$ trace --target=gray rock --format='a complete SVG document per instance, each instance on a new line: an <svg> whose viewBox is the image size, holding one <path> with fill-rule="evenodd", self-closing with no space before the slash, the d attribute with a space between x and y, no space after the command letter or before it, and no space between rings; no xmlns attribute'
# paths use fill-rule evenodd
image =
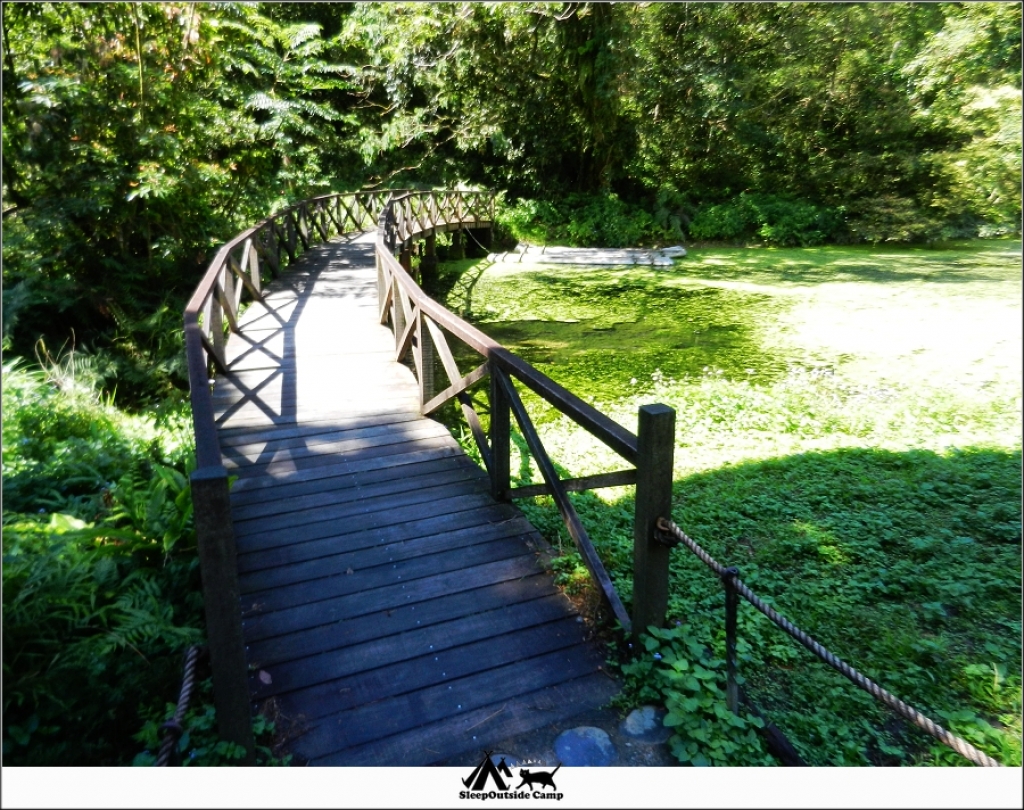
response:
<svg viewBox="0 0 1024 810"><path fill-rule="evenodd" d="M666 712L653 706L644 706L632 711L619 727L621 733L642 742L653 743L664 743L672 736L672 729L665 727L663 722Z"/></svg>
<svg viewBox="0 0 1024 810"><path fill-rule="evenodd" d="M608 766L615 762L618 756L615 747L607 733L602 729L590 726L581 726L564 732L555 739L554 748L560 762L566 766Z"/></svg>
<svg viewBox="0 0 1024 810"><path fill-rule="evenodd" d="M673 246L671 247L663 248L661 251L662 255L669 257L682 257L687 255L686 249L681 246Z"/></svg>

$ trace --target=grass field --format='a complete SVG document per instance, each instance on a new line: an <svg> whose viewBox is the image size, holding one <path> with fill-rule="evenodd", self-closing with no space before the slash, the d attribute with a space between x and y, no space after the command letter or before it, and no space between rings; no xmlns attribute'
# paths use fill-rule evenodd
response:
<svg viewBox="0 0 1024 810"><path fill-rule="evenodd" d="M674 519L722 563L739 565L743 580L805 630L864 673L1007 764L1021 763L1021 242L995 239L935 248L707 249L693 252L670 268L580 268L476 262L450 268L438 291L488 333L633 430L639 404L661 401L677 409ZM742 667L748 691L809 762L816 764L957 764L959 758L908 726L800 648L748 607L741 609ZM715 577L687 551L675 550L671 570L670 629L649 642L648 656L625 668L632 700L663 700L679 728L673 744L681 761L745 765L766 760L748 725L721 722L723 596ZM631 490L621 487L574 496L579 511L626 603L632 594ZM616 460L582 431L527 397L553 459L569 474L616 469ZM586 574L549 499L525 505L533 522L566 554L556 565L567 588L585 588ZM522 454L512 465L522 481L541 480L535 466Z"/></svg>

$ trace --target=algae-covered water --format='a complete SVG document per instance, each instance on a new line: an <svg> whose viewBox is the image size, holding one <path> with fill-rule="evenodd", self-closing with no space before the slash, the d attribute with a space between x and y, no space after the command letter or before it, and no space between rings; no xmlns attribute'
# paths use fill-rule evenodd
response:
<svg viewBox="0 0 1024 810"><path fill-rule="evenodd" d="M698 249L666 268L551 265L478 261L449 266L433 294L498 341L577 394L593 401L608 402L642 392L659 379L697 379L709 372L765 384L785 375L792 367L825 368L860 383L888 381L984 386L995 378L1020 377L1021 247L1020 240L980 240L941 249L846 247L791 249Z"/></svg>
<svg viewBox="0 0 1024 810"><path fill-rule="evenodd" d="M650 386L654 378L698 376L711 367L732 375L767 380L786 372L787 364L798 360L792 353L773 349L763 325L779 320L788 303L761 293L705 287L680 288L670 283L672 275L649 268L618 268L496 264L485 267L470 296L450 296L447 303L490 336L566 387L587 398L605 402Z"/></svg>

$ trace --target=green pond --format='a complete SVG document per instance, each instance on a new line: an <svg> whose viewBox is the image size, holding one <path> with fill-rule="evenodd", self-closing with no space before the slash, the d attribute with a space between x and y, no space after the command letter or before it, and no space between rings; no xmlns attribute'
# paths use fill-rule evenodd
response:
<svg viewBox="0 0 1024 810"><path fill-rule="evenodd" d="M787 303L765 294L734 291L711 287L682 289L665 283L665 275L648 268L543 267L519 268L511 272L494 264L484 272L469 296L450 293L447 304L490 336L569 389L593 399L607 401L647 388L659 374L667 378L698 377L711 367L731 376L765 380L784 374L791 363L814 363L812 358L765 345L764 324L778 320Z"/></svg>
<svg viewBox="0 0 1024 810"><path fill-rule="evenodd" d="M915 373L934 384L944 375L981 382L997 370L1020 376L1020 240L977 240L940 249L916 248L831 247L796 249L734 248L696 250L666 268L552 265L469 260L442 266L439 280L427 288L434 297L565 387L591 401L607 402L644 392L658 379L698 379L707 373L764 384L785 376L792 367L826 368L862 382L882 378L907 382ZM465 370L479 362L474 354L452 347Z"/></svg>

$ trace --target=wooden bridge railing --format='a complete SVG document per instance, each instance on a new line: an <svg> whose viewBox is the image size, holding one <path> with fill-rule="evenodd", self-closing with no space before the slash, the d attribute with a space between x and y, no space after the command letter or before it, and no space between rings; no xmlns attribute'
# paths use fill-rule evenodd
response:
<svg viewBox="0 0 1024 810"><path fill-rule="evenodd" d="M663 622L667 604L669 547L657 541L656 520L670 512L675 412L661 404L640 407L638 435L629 431L558 384L481 332L426 296L408 272L411 245L422 238L431 246L437 233L493 227L494 195L479 191L415 192L374 191L321 196L293 205L234 237L218 251L186 307L184 323L197 461L191 480L218 727L221 738L243 745L252 759L254 751L234 536L227 473L222 464L213 407L211 374L228 371L225 350L227 331L237 331L240 306L245 297L262 302L263 285L312 245L342 234L377 227L375 247L381 322L393 328L398 362L412 355L423 414L431 414L453 398L458 401L487 467L494 497L504 499L550 494L607 605L626 633ZM633 617L627 613L567 493L622 484L635 484ZM621 456L632 468L615 472L561 480L512 381L525 385ZM546 483L513 488L510 481L511 420L514 416ZM476 352L484 361L466 375L459 370L442 328ZM471 387L489 376L490 430L486 436L468 391ZM436 391L435 358L448 378L446 387Z"/></svg>
<svg viewBox="0 0 1024 810"><path fill-rule="evenodd" d="M392 191L374 191L320 196L293 205L234 237L218 251L185 308L184 326L197 461L191 481L218 728L221 737L246 747L250 763L254 753L246 662L239 605L240 595L237 574L236 547L231 516L227 470L222 466L211 392L211 373L228 371L225 350L227 331L238 331L239 308L246 294L251 300L262 301L263 285L312 245L340 234L371 229Z"/></svg>
<svg viewBox="0 0 1024 810"><path fill-rule="evenodd" d="M431 192L396 194L381 212L376 242L380 320L394 330L397 361L410 357L419 383L422 413L431 414L454 398L459 404L489 473L493 496L499 500L548 494L554 499L567 528L607 606L627 634L664 621L667 602L669 548L656 541L655 520L671 508L675 411L660 404L641 407L637 436L591 406L477 329L429 298L413 280L408 267L408 248L415 239L429 237L442 227L490 227L493 223L493 198L484 192L453 192L441 199ZM567 493L600 487L628 484L637 484L634 529L634 572L633 617L628 615ZM520 382L578 424L633 466L629 469L578 478L561 479L512 380ZM510 481L511 419L513 415L546 483L513 488ZM443 330L473 350L483 361L466 374L459 369ZM489 376L489 436L485 432L468 390ZM435 359L448 381L442 389L438 384Z"/></svg>

